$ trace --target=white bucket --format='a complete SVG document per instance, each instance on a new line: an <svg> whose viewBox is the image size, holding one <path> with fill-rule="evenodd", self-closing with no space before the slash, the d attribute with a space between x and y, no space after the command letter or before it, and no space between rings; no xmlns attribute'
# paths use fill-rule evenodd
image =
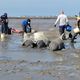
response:
<svg viewBox="0 0 80 80"><path fill-rule="evenodd" d="M5 37L5 34L3 33L1 33L1 41L3 41Z"/></svg>
<svg viewBox="0 0 80 80"><path fill-rule="evenodd" d="M77 27L73 29L74 33L76 33L80 32L79 28Z"/></svg>
<svg viewBox="0 0 80 80"><path fill-rule="evenodd" d="M5 36L5 34L3 33L1 33L1 38L2 40Z"/></svg>

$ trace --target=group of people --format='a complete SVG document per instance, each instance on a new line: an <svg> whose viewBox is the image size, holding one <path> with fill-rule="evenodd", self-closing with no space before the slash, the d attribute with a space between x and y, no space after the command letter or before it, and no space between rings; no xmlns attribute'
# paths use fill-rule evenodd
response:
<svg viewBox="0 0 80 80"><path fill-rule="evenodd" d="M4 35L9 34L13 33L11 32L16 33L21 33L24 32L22 31L26 29L21 30L16 29L11 27L10 28L8 24L9 22L9 21L7 13L3 13L5 14L1 15L0 20L1 30L1 34L6 34ZM28 18L29 22L31 21L29 20ZM26 23L26 25L27 25L27 24ZM30 27L30 24L29 25Z"/></svg>
<svg viewBox="0 0 80 80"><path fill-rule="evenodd" d="M67 26L70 26L69 21L67 15L64 14L64 11L61 11L60 15L58 15L57 19L54 25L56 28L56 26L59 21L59 32L61 36L65 31L65 28L66 30ZM74 40L79 33L80 35L80 16L78 16L76 17L77 21L77 26L79 29L79 31L78 32L73 34L73 36L70 32L69 37L71 38L71 42L74 42ZM63 38L64 39L66 39L65 34Z"/></svg>
<svg viewBox="0 0 80 80"><path fill-rule="evenodd" d="M65 30L68 25L69 27L69 21L67 15L64 14L64 11L61 11L60 15L58 15L57 19L54 24L55 28L57 24L59 21L59 31L60 35L61 35L66 32L65 31ZM7 34L11 33L11 29L13 32L19 31L18 30L11 28L8 27L8 18L7 13L4 13L1 17L0 24L1 22L1 33L3 33ZM22 23L22 28L23 30L22 31L26 33L30 33L32 29L31 26L31 20L28 18L27 20L23 20ZM71 36L68 37L71 37L73 43L74 40L75 38L79 33L80 35L80 32L78 32L73 35L71 35L71 33L70 34ZM80 16L78 16L77 19L77 25L80 30ZM63 38L65 40L66 39L65 34Z"/></svg>

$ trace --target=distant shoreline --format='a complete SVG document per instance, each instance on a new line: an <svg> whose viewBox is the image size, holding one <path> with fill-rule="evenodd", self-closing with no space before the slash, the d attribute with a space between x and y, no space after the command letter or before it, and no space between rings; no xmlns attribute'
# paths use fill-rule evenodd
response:
<svg viewBox="0 0 80 80"><path fill-rule="evenodd" d="M28 18L35 19L56 19L58 17L56 16L22 16L20 17L9 17L9 19L24 19ZM68 16L69 19L77 19L74 17L70 17Z"/></svg>

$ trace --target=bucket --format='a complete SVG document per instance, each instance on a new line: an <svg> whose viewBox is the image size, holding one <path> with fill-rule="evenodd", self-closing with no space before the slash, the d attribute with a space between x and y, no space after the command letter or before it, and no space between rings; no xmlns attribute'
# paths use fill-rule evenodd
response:
<svg viewBox="0 0 80 80"><path fill-rule="evenodd" d="M26 30L27 33L30 33L31 31L31 27L27 27Z"/></svg>
<svg viewBox="0 0 80 80"><path fill-rule="evenodd" d="M66 31L70 32L72 30L72 26L68 25L67 27L66 25Z"/></svg>
<svg viewBox="0 0 80 80"><path fill-rule="evenodd" d="M2 40L5 36L5 34L3 33L1 33L1 38Z"/></svg>
<svg viewBox="0 0 80 80"><path fill-rule="evenodd" d="M5 34L3 33L2 32L0 38L1 36L1 41L3 41L5 37Z"/></svg>
<svg viewBox="0 0 80 80"><path fill-rule="evenodd" d="M73 29L74 33L76 33L80 32L79 28L77 27Z"/></svg>

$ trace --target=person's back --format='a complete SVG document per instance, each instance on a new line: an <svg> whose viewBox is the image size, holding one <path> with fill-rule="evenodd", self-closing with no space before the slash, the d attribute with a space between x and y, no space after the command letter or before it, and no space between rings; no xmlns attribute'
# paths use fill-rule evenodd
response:
<svg viewBox="0 0 80 80"><path fill-rule="evenodd" d="M29 19L25 20L23 20L22 23L22 27L24 32L29 33L27 32L31 32L31 25L30 24L31 20Z"/></svg>
<svg viewBox="0 0 80 80"><path fill-rule="evenodd" d="M26 26L27 24L27 20L23 20L22 22L22 26Z"/></svg>
<svg viewBox="0 0 80 80"><path fill-rule="evenodd" d="M61 25L66 25L67 20L67 16L63 14L61 14L60 16L59 14L60 24Z"/></svg>
<svg viewBox="0 0 80 80"><path fill-rule="evenodd" d="M6 23L6 19L4 15L1 16L1 21L2 23Z"/></svg>
<svg viewBox="0 0 80 80"><path fill-rule="evenodd" d="M61 26L66 25L66 24L68 21L67 17L64 13L63 11L58 17L55 23L56 25L59 20L59 25Z"/></svg>
<svg viewBox="0 0 80 80"><path fill-rule="evenodd" d="M5 24L9 23L8 22L7 18L8 20L7 13L3 13L5 14L1 16L1 21Z"/></svg>

